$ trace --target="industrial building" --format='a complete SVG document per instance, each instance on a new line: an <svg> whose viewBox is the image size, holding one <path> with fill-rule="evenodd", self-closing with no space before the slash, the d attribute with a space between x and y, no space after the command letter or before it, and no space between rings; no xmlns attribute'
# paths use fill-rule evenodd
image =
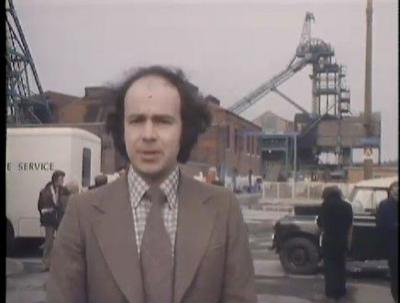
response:
<svg viewBox="0 0 400 303"><path fill-rule="evenodd" d="M260 136L263 173L267 179L275 180L279 177L286 179L290 176L297 179L299 175L306 175L313 180L322 179L327 181L332 179L346 181L348 168L352 164L352 153L354 148L364 148L370 150L377 150L380 163L380 148L381 124L380 113L371 113L371 103L370 92L371 82L366 82L366 98L364 115L354 116L351 111L350 104L350 90L346 82L346 66L337 63L334 48L322 39L311 37L311 25L314 20L314 15L307 11L299 43L293 57L283 70L236 102L228 109L236 114L240 114L259 101L269 93L274 92L301 112L295 115L293 131L289 131L282 133L270 133L266 127ZM312 106L311 111L305 109L277 88L291 78L306 66L312 66L312 72L309 76L312 82ZM367 40L370 39L371 31L372 5L367 6ZM330 162L324 159L326 154L330 154ZM367 59L370 45L367 42Z"/></svg>
<svg viewBox="0 0 400 303"><path fill-rule="evenodd" d="M261 131L260 127L249 121L220 107L220 101L210 95L203 100L209 105L212 116L212 125L200 138L192 153L190 158L184 169L194 176L201 172L205 176L211 167L215 167L219 180L224 181L225 177L232 178L239 176L256 175L261 176L260 148L258 142L258 138ZM113 173L126 164L119 153L115 150L111 135L107 132L106 128L108 115L114 111L114 105L110 88L104 87L85 87L85 96L81 97L72 96L49 91L44 94L50 101L49 103L53 113L54 124L58 126L76 126L92 132L99 136L102 140L102 172L107 173Z"/></svg>

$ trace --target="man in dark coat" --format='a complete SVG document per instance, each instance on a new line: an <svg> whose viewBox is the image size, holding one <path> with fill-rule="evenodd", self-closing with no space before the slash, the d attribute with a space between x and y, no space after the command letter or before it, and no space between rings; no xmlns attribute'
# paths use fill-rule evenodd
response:
<svg viewBox="0 0 400 303"><path fill-rule="evenodd" d="M38 202L38 210L40 214L40 221L41 225L45 227L45 241L43 245L43 253L42 260L45 271L49 270L50 266L50 256L53 244L55 231L57 229L59 221L58 218L58 207L61 189L63 185L65 174L62 170L56 170L52 175L50 182L46 184L44 188L40 192Z"/></svg>
<svg viewBox="0 0 400 303"><path fill-rule="evenodd" d="M391 184L389 188L389 197L380 203L377 211L376 218L377 227L380 235L380 239L382 239L385 252L387 258L390 271L391 281L391 293L395 302L398 302L398 182L396 181Z"/></svg>
<svg viewBox="0 0 400 303"><path fill-rule="evenodd" d="M345 286L346 278L345 264L346 258L346 251L350 249L352 229L353 214L351 205L343 200L341 190L335 186L330 186L325 188L322 195L323 201L318 218L317 223L322 233L322 248L324 264L325 286L325 293L327 297L334 300L338 300L346 294L346 290Z"/></svg>

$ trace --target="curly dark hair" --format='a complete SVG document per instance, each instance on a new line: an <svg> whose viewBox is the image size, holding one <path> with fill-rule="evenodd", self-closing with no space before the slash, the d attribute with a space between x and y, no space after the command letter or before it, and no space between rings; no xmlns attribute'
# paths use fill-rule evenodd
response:
<svg viewBox="0 0 400 303"><path fill-rule="evenodd" d="M180 149L176 160L181 163L185 163L189 159L191 151L196 143L200 134L205 132L211 123L211 114L207 105L203 97L195 86L189 82L181 69L176 69L160 66L151 66L137 69L133 74L129 76L119 85L113 88L115 101L115 112L109 114L107 121L107 129L112 135L115 147L126 160L128 160L124 138L124 101L126 93L134 82L144 77L152 75L162 77L175 87L178 91L181 102L180 112L182 121L182 132L180 142Z"/></svg>

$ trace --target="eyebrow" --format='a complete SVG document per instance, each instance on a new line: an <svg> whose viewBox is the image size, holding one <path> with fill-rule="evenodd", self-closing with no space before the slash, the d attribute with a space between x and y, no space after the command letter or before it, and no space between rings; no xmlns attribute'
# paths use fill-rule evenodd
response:
<svg viewBox="0 0 400 303"><path fill-rule="evenodd" d="M138 113L134 113L127 116L126 119L130 120L131 119L147 119L149 118L153 120L163 120L174 121L175 119L175 117L171 115L167 114L156 114L148 116L149 115Z"/></svg>

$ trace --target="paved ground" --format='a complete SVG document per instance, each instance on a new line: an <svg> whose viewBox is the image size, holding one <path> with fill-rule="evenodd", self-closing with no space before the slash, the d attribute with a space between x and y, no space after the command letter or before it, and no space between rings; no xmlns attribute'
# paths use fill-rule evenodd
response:
<svg viewBox="0 0 400 303"><path fill-rule="evenodd" d="M288 213L284 210L266 210L244 207L243 213L249 228L250 236L250 244L254 259L257 291L260 303L294 303L325 302L324 295L324 283L322 274L308 276L288 275L283 271L276 254L267 248L271 246L272 224L280 217ZM20 248L19 254L15 257L7 260L7 280L6 303L45 303L45 286L48 275L46 272L41 272L40 251L32 245ZM353 263L348 265L348 295L346 299L340 302L359 303L388 303L392 302L390 294L388 281L385 277L385 264L379 264L380 268L370 263Z"/></svg>

